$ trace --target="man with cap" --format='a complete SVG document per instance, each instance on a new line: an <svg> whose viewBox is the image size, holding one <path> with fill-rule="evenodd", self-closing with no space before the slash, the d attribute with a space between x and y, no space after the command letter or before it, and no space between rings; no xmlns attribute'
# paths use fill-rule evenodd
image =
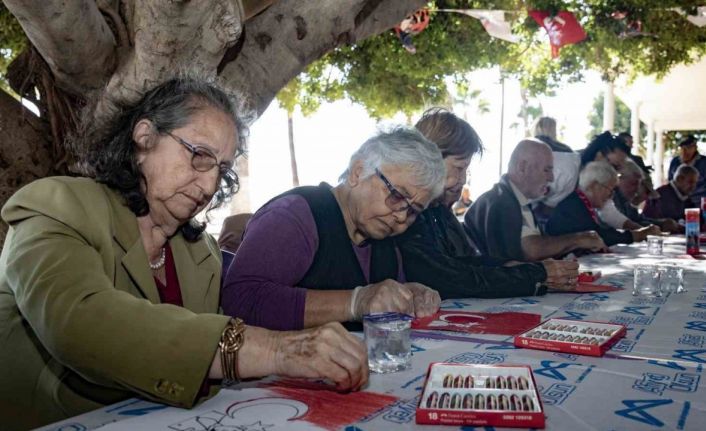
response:
<svg viewBox="0 0 706 431"><path fill-rule="evenodd" d="M698 151L696 138L692 135L689 135L679 143L679 155L674 157L670 163L668 176L668 180L672 181L678 168L683 164L694 167L698 171L699 175L698 181L696 185L696 189L688 196L698 205L702 197L706 197L706 158L702 157Z"/></svg>

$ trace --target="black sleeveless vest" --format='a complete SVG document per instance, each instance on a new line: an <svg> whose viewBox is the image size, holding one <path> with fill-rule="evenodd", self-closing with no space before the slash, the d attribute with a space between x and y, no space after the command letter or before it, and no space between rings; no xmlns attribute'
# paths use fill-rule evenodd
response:
<svg viewBox="0 0 706 431"><path fill-rule="evenodd" d="M382 240L371 240L370 280L366 280L362 269L354 251L352 243L347 231L343 215L330 185L322 183L318 186L305 186L296 188L284 193L273 200L289 195L295 194L301 196L307 201L316 224L319 244L312 264L303 278L296 285L307 289L330 290L343 290L378 282L388 279L397 279L398 265L394 242L389 238Z"/></svg>

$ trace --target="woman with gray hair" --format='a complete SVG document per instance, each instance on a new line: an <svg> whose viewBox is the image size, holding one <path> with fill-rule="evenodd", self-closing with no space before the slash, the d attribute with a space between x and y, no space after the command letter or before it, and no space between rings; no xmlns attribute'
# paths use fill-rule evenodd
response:
<svg viewBox="0 0 706 431"><path fill-rule="evenodd" d="M242 316L248 323L273 329L298 329L331 322L353 322L372 312L395 311L417 316L426 316L437 312L440 300L437 292L417 283L406 283L398 251L390 237L404 232L429 203L442 193L445 179L445 167L439 150L414 129L400 127L377 135L365 142L355 153L336 188L322 182L319 186L299 187L278 196L258 210L247 226L242 242L226 277L222 295L222 307L227 314Z"/></svg>
<svg viewBox="0 0 706 431"><path fill-rule="evenodd" d="M561 235L576 232L593 230L599 234L607 246L622 243L628 244L645 240L647 236L661 233L659 228L653 225L633 230L620 231L606 225L600 218L597 212L611 199L618 182L618 175L614 168L606 161L595 161L587 164L580 173L578 188L563 200L555 209L547 225L547 233L551 235Z"/></svg>

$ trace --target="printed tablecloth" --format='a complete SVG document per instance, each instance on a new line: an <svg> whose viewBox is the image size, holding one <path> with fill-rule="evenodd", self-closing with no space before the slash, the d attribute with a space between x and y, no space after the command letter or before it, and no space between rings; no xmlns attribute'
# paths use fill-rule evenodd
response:
<svg viewBox="0 0 706 431"><path fill-rule="evenodd" d="M445 361L475 364L526 364L532 367L544 405L547 430L650 430L657 429L706 430L706 406L701 378L706 357L706 262L683 255L684 237L666 238L665 255L657 258L645 254L645 244L615 247L613 253L580 258L582 270L601 270L604 276L597 283L624 287L621 291L588 294L552 293L542 297L502 299L473 299L445 301L443 310L484 311L521 311L549 317L607 321L626 325L629 333L602 358L515 348L511 337L482 334L465 334L434 331L413 331L413 356L411 369L394 374L372 375L366 392L347 395L279 385L275 379L246 383L220 392L218 396L193 410L184 410L133 399L42 428L59 431L100 429L104 431L125 430L205 431L211 430L254 431L343 429L347 431L368 430L447 430L455 427L419 425L414 424L414 413L429 362ZM632 296L632 270L637 264L677 264L684 268L688 292L657 297ZM464 430L494 429L465 427Z"/></svg>

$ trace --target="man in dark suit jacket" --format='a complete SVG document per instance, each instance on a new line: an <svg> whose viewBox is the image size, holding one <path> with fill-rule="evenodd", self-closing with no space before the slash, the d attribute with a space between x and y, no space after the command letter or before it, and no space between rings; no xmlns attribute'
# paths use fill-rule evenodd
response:
<svg viewBox="0 0 706 431"><path fill-rule="evenodd" d="M628 244L646 239L647 235L660 234L660 229L656 226L652 225L638 229L621 231L611 227L602 222L597 213L611 198L618 182L617 173L610 164L604 161L594 161L586 165L579 175L579 187L560 203L552 214L547 226L547 232L551 235L565 235L569 233L590 230L596 231L608 246L620 243Z"/></svg>
<svg viewBox="0 0 706 431"><path fill-rule="evenodd" d="M654 218L663 218L667 217L679 220L684 218L684 210L687 208L695 208L699 205L691 199L690 196L696 188L699 178L699 172L695 167L683 164L675 172L674 179L667 184L657 188L660 198L648 200L642 215Z"/></svg>
<svg viewBox="0 0 706 431"><path fill-rule="evenodd" d="M537 226L530 207L531 203L545 195L547 191L547 186L553 179L553 156L549 146L537 140L522 140L511 155L508 171L492 189L479 197L469 209L464 218L464 224L468 234L484 255L506 260L529 261L536 261L565 254L577 248L596 250L606 247L595 232L584 232L556 237L543 236Z"/></svg>

